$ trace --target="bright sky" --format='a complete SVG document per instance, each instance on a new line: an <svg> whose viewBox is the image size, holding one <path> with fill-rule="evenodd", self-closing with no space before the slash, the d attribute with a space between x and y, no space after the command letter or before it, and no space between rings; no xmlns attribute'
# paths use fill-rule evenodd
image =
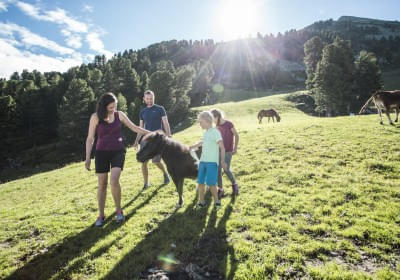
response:
<svg viewBox="0 0 400 280"><path fill-rule="evenodd" d="M59 0L0 0L0 77L8 77L15 71L21 72L23 69L45 71L64 71L73 66L92 60L95 54L106 54L109 58L113 53L127 49L139 49L163 40L180 39L212 39L216 42L230 40L251 35L284 32L291 29L300 29L318 20L337 19L343 15L347 15L388 20L400 20L400 0L333 0L180 0L147 0L143 1L121 0L71 0L67 1Z"/></svg>

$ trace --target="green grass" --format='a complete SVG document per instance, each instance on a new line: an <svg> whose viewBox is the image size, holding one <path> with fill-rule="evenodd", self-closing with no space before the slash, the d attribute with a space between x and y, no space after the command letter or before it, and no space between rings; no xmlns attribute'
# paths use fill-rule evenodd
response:
<svg viewBox="0 0 400 280"><path fill-rule="evenodd" d="M189 279L185 269L190 263L203 269L198 274L215 279L219 277L233 279L301 278L306 279L400 279L400 129L387 124L380 126L377 115L329 118L310 117L295 109L292 103L285 101L285 94L218 105L235 124L241 137L239 150L232 163L234 171L240 184L240 195L235 199L230 196L231 191L226 178L227 196L222 200L223 206L217 213L210 207L196 211L196 185L194 180L186 180L184 188L185 206L176 210L177 195L173 184L161 188L162 177L159 171L151 166L151 180L155 184L143 193L140 166L136 161L134 149L129 150L121 180L124 210L128 220L120 226L114 222L112 195L108 194L106 212L110 218L102 229L91 227L97 215L96 190L96 176L91 172L85 172L83 163L69 165L64 168L0 185L0 278L21 279L138 279L151 268L169 269L171 279ZM259 109L274 107L282 116L281 123L258 124L256 116ZM202 130L196 124L174 136L188 145L201 138Z"/></svg>

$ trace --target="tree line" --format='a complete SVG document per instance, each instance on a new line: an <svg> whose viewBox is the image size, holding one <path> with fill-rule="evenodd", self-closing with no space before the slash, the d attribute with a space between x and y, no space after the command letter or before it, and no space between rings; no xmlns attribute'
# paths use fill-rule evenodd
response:
<svg viewBox="0 0 400 280"><path fill-rule="evenodd" d="M162 105L166 108L172 126L176 125L186 118L191 107L218 102L218 91L213 91L214 85L220 85L224 88L254 90L271 90L304 86L305 79L308 88L313 92L321 112L328 110L338 114L353 111L363 99L362 95L377 87L378 80L364 78L366 73L377 72L373 68L383 63L397 63L400 51L397 37L379 40L359 41L351 42L358 47L353 47L343 39L339 40L337 31L303 29L298 31L292 30L275 35L269 34L228 42L216 43L212 40L173 40L157 43L139 50L127 50L118 53L108 60L103 56L96 56L92 62L71 68L64 73L54 72L23 71L14 73L7 79L0 79L0 165L4 165L6 159L17 155L22 151L51 143L59 143L77 149L82 147L90 115L94 112L97 98L108 90L118 95L119 109L127 113L128 117L137 123L140 109L143 107L142 98L144 90L151 89L156 93L156 102ZM329 81L334 79L343 81L342 85L331 85ZM364 46L366 51L355 52L359 46ZM315 47L308 47L311 37ZM341 103L328 108L326 104L335 104L336 101ZM340 65L334 63L339 58L343 60ZM352 74L350 81L343 77ZM320 42L315 41L314 36L320 37ZM301 67L296 69L291 68L294 64ZM132 140L131 136L127 138L128 145ZM340 92L340 97L334 96Z"/></svg>
<svg viewBox="0 0 400 280"><path fill-rule="evenodd" d="M354 58L351 47L351 42L338 37L331 43L324 42L320 37L316 36L306 42L304 46L306 71L307 75L306 86L310 91L315 100L316 108L316 112L327 116L348 114L358 112L363 104L371 95L375 91L379 89L383 86L380 68L374 53L363 50Z"/></svg>

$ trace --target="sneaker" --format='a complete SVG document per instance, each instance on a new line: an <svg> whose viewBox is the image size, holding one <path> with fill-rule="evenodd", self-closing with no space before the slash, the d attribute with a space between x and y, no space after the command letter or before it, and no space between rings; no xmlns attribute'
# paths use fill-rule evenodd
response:
<svg viewBox="0 0 400 280"><path fill-rule="evenodd" d="M239 193L239 187L237 183L236 183L232 185L232 192L234 195L238 195Z"/></svg>
<svg viewBox="0 0 400 280"><path fill-rule="evenodd" d="M121 210L119 211L117 211L116 218L116 222L118 223L123 222L125 218L124 219L123 211Z"/></svg>
<svg viewBox="0 0 400 280"><path fill-rule="evenodd" d="M214 206L214 210L217 210L221 208L221 202L219 201L215 203Z"/></svg>
<svg viewBox="0 0 400 280"><path fill-rule="evenodd" d="M105 216L99 216L96 221L95 224L96 227L102 227L104 225L105 221Z"/></svg>
<svg viewBox="0 0 400 280"><path fill-rule="evenodd" d="M205 207L206 205L206 204L204 201L203 203L199 202L197 205L197 209L198 207L200 209Z"/></svg>
<svg viewBox="0 0 400 280"><path fill-rule="evenodd" d="M224 189L222 188L218 188L218 199L222 199L220 198L224 197L225 193L224 194Z"/></svg>
<svg viewBox="0 0 400 280"><path fill-rule="evenodd" d="M184 200L183 198L180 204L179 201L176 205L177 208L181 208L184 204Z"/></svg>
<svg viewBox="0 0 400 280"><path fill-rule="evenodd" d="M165 185L169 184L170 180L168 174L164 174L164 180L163 184Z"/></svg>
<svg viewBox="0 0 400 280"><path fill-rule="evenodd" d="M148 183L144 183L143 188L143 190L145 190L152 184Z"/></svg>

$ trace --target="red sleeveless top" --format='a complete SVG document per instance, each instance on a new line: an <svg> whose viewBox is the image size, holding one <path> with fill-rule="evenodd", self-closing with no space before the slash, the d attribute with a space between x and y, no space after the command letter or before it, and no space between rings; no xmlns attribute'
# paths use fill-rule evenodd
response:
<svg viewBox="0 0 400 280"><path fill-rule="evenodd" d="M96 150L103 151L112 151L123 150L124 148L121 130L122 126L119 116L118 112L114 112L114 120L111 124L104 121L99 123L97 127L97 133L98 137L96 146Z"/></svg>

